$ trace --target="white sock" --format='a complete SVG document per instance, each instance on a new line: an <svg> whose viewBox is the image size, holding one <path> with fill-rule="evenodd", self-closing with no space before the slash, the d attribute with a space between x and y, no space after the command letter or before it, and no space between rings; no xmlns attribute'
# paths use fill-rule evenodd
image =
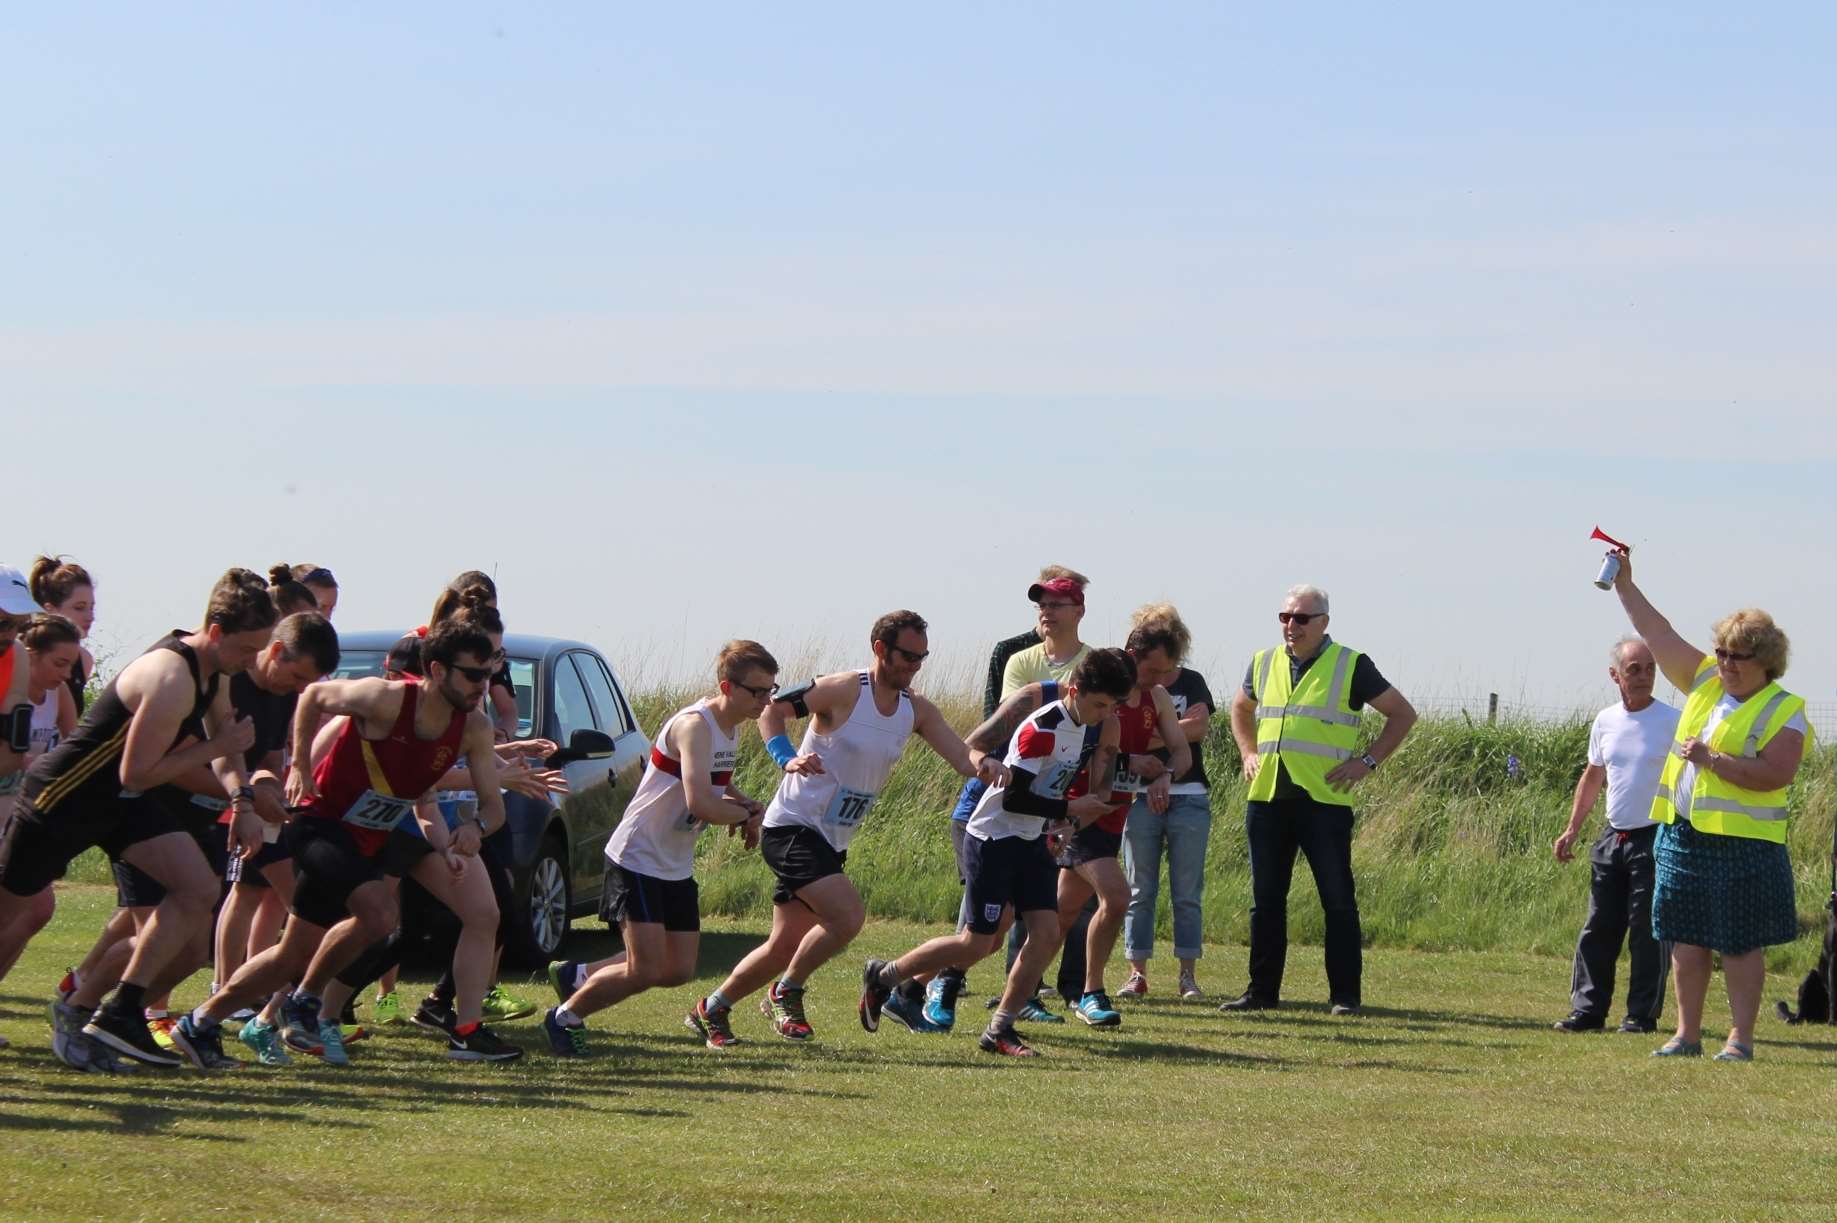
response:
<svg viewBox="0 0 1837 1223"><path fill-rule="evenodd" d="M575 1028L584 1027L584 1020L579 1017L566 1007L562 1006L555 1009L555 1019L557 1024L565 1028Z"/></svg>
<svg viewBox="0 0 1837 1223"><path fill-rule="evenodd" d="M572 988L576 990L584 986L590 975L585 964L576 964L573 971Z"/></svg>

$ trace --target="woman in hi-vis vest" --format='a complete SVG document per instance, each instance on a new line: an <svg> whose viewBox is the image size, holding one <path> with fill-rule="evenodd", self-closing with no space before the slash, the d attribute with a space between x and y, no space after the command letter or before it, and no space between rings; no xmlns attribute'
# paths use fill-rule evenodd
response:
<svg viewBox="0 0 1837 1223"><path fill-rule="evenodd" d="M1633 583L1630 556L1623 548L1616 590L1634 629L1644 637L1665 675L1687 696L1674 744L1661 777L1651 816L1662 823L1655 840L1654 937L1671 944L1678 1014L1676 1033L1654 1056L1700 1056L1701 1022L1715 952L1721 954L1731 1013L1730 1033L1716 1060L1750 1061L1764 981L1766 946L1793 941L1798 935L1793 876L1786 846L1788 790L1811 738L1803 700L1778 686L1788 661L1788 638L1765 611L1742 608L1714 625L1712 654L1686 643Z"/></svg>

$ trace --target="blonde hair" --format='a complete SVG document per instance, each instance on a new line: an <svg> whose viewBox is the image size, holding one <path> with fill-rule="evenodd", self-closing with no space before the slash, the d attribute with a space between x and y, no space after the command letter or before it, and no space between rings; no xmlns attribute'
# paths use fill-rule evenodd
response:
<svg viewBox="0 0 1837 1223"><path fill-rule="evenodd" d="M1081 589L1089 585L1089 580L1086 576L1068 567L1055 564L1050 564L1042 567L1037 580L1042 583L1059 579L1068 579L1075 582Z"/></svg>
<svg viewBox="0 0 1837 1223"><path fill-rule="evenodd" d="M1788 637L1765 611L1755 608L1744 608L1731 613L1716 623L1712 630L1714 647L1753 655L1771 681L1786 673L1790 649Z"/></svg>
<svg viewBox="0 0 1837 1223"><path fill-rule="evenodd" d="M1137 657L1157 648L1162 649L1175 665L1179 665L1190 650L1192 638L1191 632L1171 602L1146 604L1132 613L1130 620L1131 628L1126 641L1126 648Z"/></svg>

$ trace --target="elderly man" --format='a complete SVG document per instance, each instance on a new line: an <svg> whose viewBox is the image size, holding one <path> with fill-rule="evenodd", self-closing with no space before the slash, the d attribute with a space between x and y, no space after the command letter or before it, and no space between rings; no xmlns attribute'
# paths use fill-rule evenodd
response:
<svg viewBox="0 0 1837 1223"><path fill-rule="evenodd" d="M1553 1025L1571 1033L1603 1030L1612 1002L1617 961L1624 936L1631 957L1626 1017L1617 1030L1623 1033L1652 1033L1662 1009L1669 950L1654 939L1651 913L1654 884L1654 839L1658 825L1649 814L1680 716L1679 710L1652 697L1657 665L1646 643L1630 636L1614 646L1609 674L1622 699L1598 713L1591 727L1587 765L1578 782L1567 827L1553 845L1558 861L1571 862L1579 832L1606 784L1608 825L1590 853L1592 872L1589 908L1575 951L1570 1014Z"/></svg>
<svg viewBox="0 0 1837 1223"><path fill-rule="evenodd" d="M1330 639L1328 594L1314 586L1290 588L1278 616L1284 643L1255 654L1232 704L1231 721L1249 788L1246 823L1253 892L1250 925L1249 985L1244 993L1220 1006L1226 1013L1277 1007L1287 948L1287 901L1297 850L1308 858L1325 914L1325 958L1332 1015L1356 1015L1361 1003L1361 935L1351 863L1353 787L1396 751L1418 717L1408 701L1383 678L1369 657ZM1361 712L1368 704L1386 718L1382 731L1366 750L1360 752Z"/></svg>

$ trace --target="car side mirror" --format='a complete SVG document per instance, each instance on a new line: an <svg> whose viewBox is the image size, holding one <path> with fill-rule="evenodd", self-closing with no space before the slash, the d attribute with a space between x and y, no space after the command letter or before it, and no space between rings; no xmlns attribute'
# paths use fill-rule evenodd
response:
<svg viewBox="0 0 1837 1223"><path fill-rule="evenodd" d="M610 758L615 752L615 742L612 737L596 729L577 729L572 733L566 746L558 755L566 761L601 759Z"/></svg>

